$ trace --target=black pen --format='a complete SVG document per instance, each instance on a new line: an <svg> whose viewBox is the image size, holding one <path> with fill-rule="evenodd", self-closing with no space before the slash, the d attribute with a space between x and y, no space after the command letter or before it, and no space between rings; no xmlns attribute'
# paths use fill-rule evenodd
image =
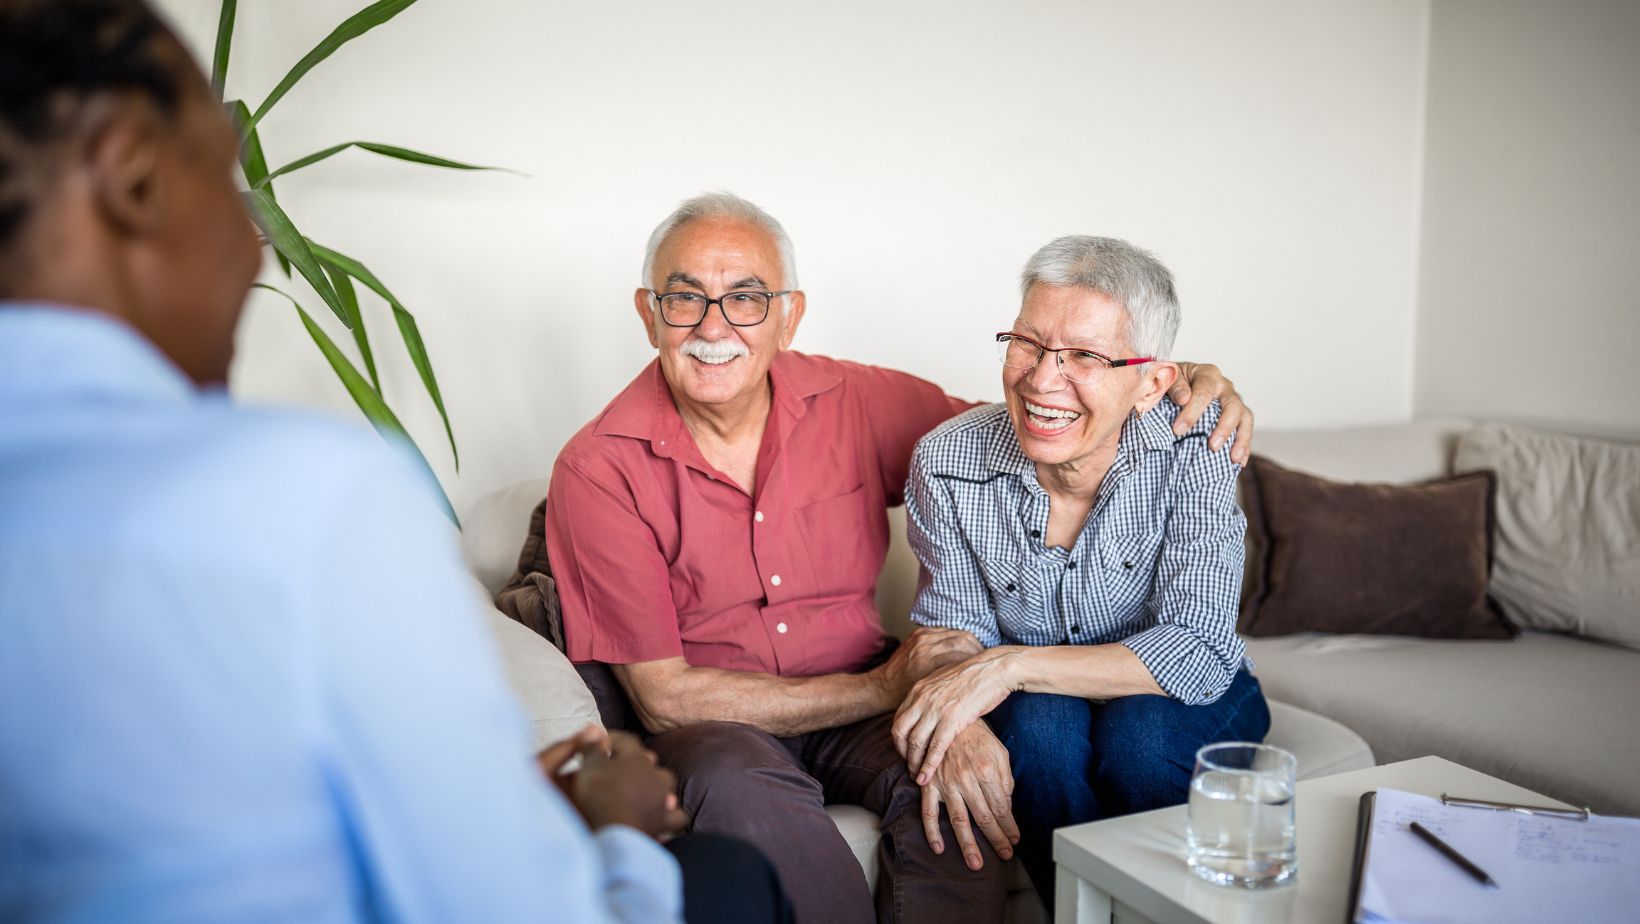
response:
<svg viewBox="0 0 1640 924"><path fill-rule="evenodd" d="M1418 822L1412 822L1410 826L1412 832L1435 848L1483 885L1498 888L1498 884L1485 872Z"/></svg>

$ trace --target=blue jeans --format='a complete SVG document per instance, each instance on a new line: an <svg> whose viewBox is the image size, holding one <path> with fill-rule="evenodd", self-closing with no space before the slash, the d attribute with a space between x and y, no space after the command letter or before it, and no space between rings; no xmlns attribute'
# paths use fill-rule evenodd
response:
<svg viewBox="0 0 1640 924"><path fill-rule="evenodd" d="M1197 749L1218 741L1261 741L1269 728L1269 712L1257 679L1242 669L1217 702L1191 707L1164 695L1138 695L1119 698L1101 704L1070 696L1015 692L985 718L1009 753L1016 784L1011 806L1022 837L1017 851L1041 897L1052 912L1055 880L1050 837L1057 827L1185 803Z"/></svg>

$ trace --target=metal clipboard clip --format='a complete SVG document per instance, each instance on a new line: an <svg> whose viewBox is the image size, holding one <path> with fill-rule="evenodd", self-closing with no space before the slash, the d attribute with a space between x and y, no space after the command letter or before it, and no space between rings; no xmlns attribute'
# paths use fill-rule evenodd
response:
<svg viewBox="0 0 1640 924"><path fill-rule="evenodd" d="M1564 809L1551 807L1533 806L1457 797L1452 797L1443 792L1440 796L1442 805L1485 809L1495 811L1508 811L1531 815L1561 818L1583 821L1588 821L1592 812L1586 807L1581 809Z"/></svg>

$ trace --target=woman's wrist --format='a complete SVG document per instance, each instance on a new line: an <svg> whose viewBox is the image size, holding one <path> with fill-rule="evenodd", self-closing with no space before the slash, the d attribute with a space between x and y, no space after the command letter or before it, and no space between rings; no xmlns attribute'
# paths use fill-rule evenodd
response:
<svg viewBox="0 0 1640 924"><path fill-rule="evenodd" d="M1037 650L1030 646L1006 645L989 648L984 655L992 660L996 676L1009 692L1025 691L1029 682L1031 663Z"/></svg>

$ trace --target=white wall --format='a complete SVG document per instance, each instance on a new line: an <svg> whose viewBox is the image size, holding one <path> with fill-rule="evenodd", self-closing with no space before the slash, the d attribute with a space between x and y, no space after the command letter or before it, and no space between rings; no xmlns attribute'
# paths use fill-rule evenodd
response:
<svg viewBox="0 0 1640 924"><path fill-rule="evenodd" d="M349 153L281 185L280 196L306 233L367 261L420 317L463 449L462 476L451 479L435 419L396 349L385 380L388 394L443 476L458 508L497 485L546 472L558 447L628 381L651 355L629 306L647 233L678 200L703 189L732 188L779 215L794 237L810 310L797 347L906 368L973 398L995 396L999 373L987 337L1013 317L1016 272L1035 246L1063 233L1123 236L1156 251L1179 277L1185 317L1178 355L1221 362L1251 398L1265 427L1398 420L1410 416L1427 0L920 3L631 2L552 4L512 0L425 0L316 69L263 123L271 160L280 163L342 139L379 140L526 171L529 178L435 172ZM284 303L258 295L242 329L233 387L248 398L350 406ZM242 3L229 90L256 103L292 62L364 0ZM161 0L196 48L207 49L217 20L215 0ZM392 336L385 311L369 315L379 345Z"/></svg>
<svg viewBox="0 0 1640 924"><path fill-rule="evenodd" d="M1450 414L1549 422L1560 428L1640 433L1640 405L1633 388L1640 362L1640 4L1630 0L1435 0L1433 6L1416 397L1418 415Z"/></svg>

